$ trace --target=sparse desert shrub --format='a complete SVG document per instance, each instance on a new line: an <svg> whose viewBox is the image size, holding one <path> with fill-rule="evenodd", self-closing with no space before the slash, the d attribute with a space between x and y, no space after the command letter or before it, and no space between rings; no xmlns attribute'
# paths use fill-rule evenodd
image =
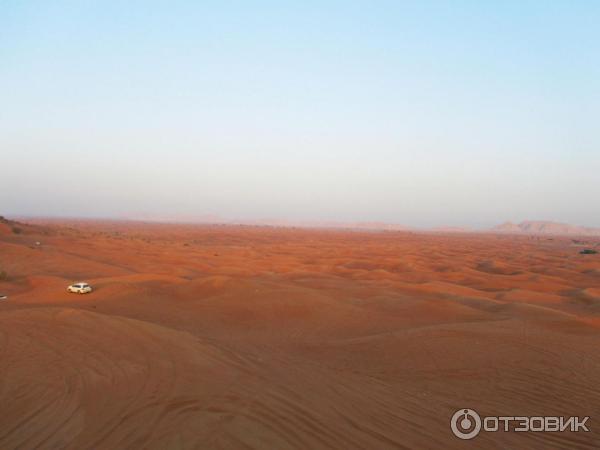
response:
<svg viewBox="0 0 600 450"><path fill-rule="evenodd" d="M580 254L597 254L598 252L596 250L592 249L585 249L581 251Z"/></svg>
<svg viewBox="0 0 600 450"><path fill-rule="evenodd" d="M6 272L2 270L1 272L0 270L0 281L5 281L8 277L8 276Z"/></svg>
<svg viewBox="0 0 600 450"><path fill-rule="evenodd" d="M12 232L15 234L20 234L22 233L22 229L18 227L14 226L16 227L12 227Z"/></svg>

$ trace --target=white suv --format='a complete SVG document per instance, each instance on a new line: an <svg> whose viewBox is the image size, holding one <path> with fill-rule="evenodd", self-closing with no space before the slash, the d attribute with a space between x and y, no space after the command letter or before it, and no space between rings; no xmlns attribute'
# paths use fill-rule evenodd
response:
<svg viewBox="0 0 600 450"><path fill-rule="evenodd" d="M90 285L86 283L80 282L68 286L67 291L71 293L75 293L84 294L92 292L92 289Z"/></svg>

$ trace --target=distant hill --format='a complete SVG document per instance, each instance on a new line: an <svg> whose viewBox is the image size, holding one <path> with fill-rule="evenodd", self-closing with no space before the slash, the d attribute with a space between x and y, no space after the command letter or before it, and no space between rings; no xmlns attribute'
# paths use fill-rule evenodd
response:
<svg viewBox="0 0 600 450"><path fill-rule="evenodd" d="M600 236L600 228L592 228L569 224L546 221L524 221L518 224L507 222L492 228L492 231L501 233L520 234L533 234L556 235L589 236Z"/></svg>
<svg viewBox="0 0 600 450"><path fill-rule="evenodd" d="M12 233L11 226L11 222L7 220L2 216L0 216L0 235L5 234L10 234Z"/></svg>

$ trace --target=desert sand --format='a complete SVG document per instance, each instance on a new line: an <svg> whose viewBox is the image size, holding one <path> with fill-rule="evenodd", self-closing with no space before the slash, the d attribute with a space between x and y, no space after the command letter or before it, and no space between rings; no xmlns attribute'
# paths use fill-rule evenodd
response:
<svg viewBox="0 0 600 450"><path fill-rule="evenodd" d="M596 246L597 238L540 237L480 234L344 231L268 227L155 224L128 222L40 222L27 225L0 223L0 293L9 297L0 302L0 449L112 449L271 448L275 449L486 448L599 448L600 441L600 255L580 255L581 245ZM484 415L530 415L591 416L588 433L483 433L467 442L452 435L448 421L456 409L469 407ZM88 295L68 294L65 287L75 281L88 281L96 290Z"/></svg>

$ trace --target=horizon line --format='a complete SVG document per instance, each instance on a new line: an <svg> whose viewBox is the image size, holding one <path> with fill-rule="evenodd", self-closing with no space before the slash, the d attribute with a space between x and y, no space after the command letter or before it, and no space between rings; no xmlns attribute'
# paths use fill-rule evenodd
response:
<svg viewBox="0 0 600 450"><path fill-rule="evenodd" d="M600 228L547 220L523 220L517 223L509 221L505 221L492 227L479 228L468 226L441 225L430 227L411 226L398 223L372 220L360 221L312 220L268 219L227 219L208 214L204 217L188 218L170 218L157 216L151 217L111 216L39 215L17 214L9 216L15 220L51 221L100 222L112 222L175 225L211 225L287 228L321 229L363 231L406 232L467 234L492 234L537 235L541 234L550 235L564 235L594 237L600 236ZM527 231L521 228L529 225L539 225L542 229L546 226L555 226L568 227L574 230L563 232ZM581 230L582 234L576 232Z"/></svg>

